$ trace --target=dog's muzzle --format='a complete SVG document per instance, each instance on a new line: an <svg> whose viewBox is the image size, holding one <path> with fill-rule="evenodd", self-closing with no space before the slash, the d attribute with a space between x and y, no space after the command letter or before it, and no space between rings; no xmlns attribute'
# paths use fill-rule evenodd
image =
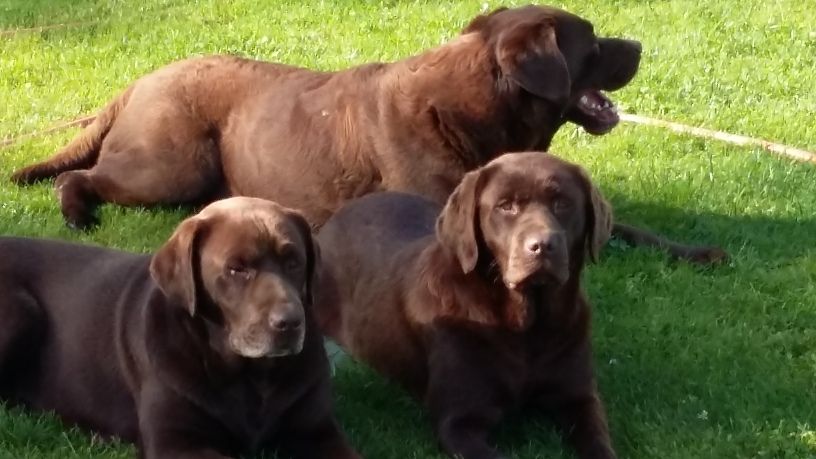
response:
<svg viewBox="0 0 816 459"><path fill-rule="evenodd" d="M517 239L511 250L508 266L504 275L504 281L509 289L519 289L529 285L543 285L548 284L561 285L566 282L569 276L567 245L565 234L559 231L544 230L528 232Z"/></svg>

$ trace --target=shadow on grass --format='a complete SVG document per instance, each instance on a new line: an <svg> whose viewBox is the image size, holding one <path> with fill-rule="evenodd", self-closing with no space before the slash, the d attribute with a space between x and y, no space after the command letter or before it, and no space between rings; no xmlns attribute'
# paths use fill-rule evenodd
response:
<svg viewBox="0 0 816 459"><path fill-rule="evenodd" d="M709 212L696 212L690 209L667 207L656 203L631 201L619 195L609 194L610 201L615 205L615 220L657 233L680 243L718 246L726 250L731 257L753 257L759 263L778 263L802 257L816 249L816 216L806 215L797 218L736 215L726 215ZM165 205L136 208L148 213L172 212L188 216L193 214L205 207L206 203ZM99 211L105 213L114 212L118 206L107 203L100 206ZM619 247L623 244L612 241L612 245ZM629 248L627 250L648 250L643 248ZM47 181L44 186L52 186L52 181ZM59 205L55 199L53 203L55 207ZM91 234L101 228L93 228ZM112 223L105 221L102 226Z"/></svg>
<svg viewBox="0 0 816 459"><path fill-rule="evenodd" d="M775 264L799 258L816 250L816 215L802 215L798 217L777 217L742 215L727 215L709 212L697 212L691 209L666 207L656 203L631 201L622 196L612 196L610 200L614 203L616 221L652 231L680 243L718 246L726 250L732 258L751 257L756 262L766 264ZM649 250L640 248L632 250Z"/></svg>

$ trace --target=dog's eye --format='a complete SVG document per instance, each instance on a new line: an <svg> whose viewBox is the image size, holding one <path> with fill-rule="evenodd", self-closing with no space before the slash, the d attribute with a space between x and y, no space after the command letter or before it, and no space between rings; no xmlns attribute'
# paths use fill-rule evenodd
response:
<svg viewBox="0 0 816 459"><path fill-rule="evenodd" d="M249 279L252 277L252 271L248 268L243 266L237 265L229 265L227 268L227 272L229 276L234 278Z"/></svg>
<svg viewBox="0 0 816 459"><path fill-rule="evenodd" d="M297 258L293 256L289 256L284 262L284 269L289 272L293 272L297 270L300 266L300 262Z"/></svg>
<svg viewBox="0 0 816 459"><path fill-rule="evenodd" d="M281 248L279 252L279 256L282 262L282 266L285 271L290 272L296 271L300 266L300 262L297 256L295 246L291 244L287 244Z"/></svg>
<svg viewBox="0 0 816 459"><path fill-rule="evenodd" d="M563 212L569 210L571 203L570 201L564 198L555 198L552 204L553 210L557 213Z"/></svg>
<svg viewBox="0 0 816 459"><path fill-rule="evenodd" d="M510 215L514 215L518 213L518 204L514 201L507 200L500 202L496 207L502 212Z"/></svg>

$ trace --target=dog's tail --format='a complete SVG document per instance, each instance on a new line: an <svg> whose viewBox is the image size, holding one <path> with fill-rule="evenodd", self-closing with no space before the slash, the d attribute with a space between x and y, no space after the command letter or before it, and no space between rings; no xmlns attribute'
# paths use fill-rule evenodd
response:
<svg viewBox="0 0 816 459"><path fill-rule="evenodd" d="M54 177L63 172L70 170L90 168L96 163L103 141L120 112L126 106L134 86L130 86L97 114L96 118L67 145L50 158L23 168L13 173L11 180L18 184L30 184L40 180Z"/></svg>

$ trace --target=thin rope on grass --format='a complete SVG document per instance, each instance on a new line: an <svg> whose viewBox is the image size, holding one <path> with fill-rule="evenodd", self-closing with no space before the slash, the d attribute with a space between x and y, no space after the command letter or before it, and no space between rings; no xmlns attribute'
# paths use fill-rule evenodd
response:
<svg viewBox="0 0 816 459"><path fill-rule="evenodd" d="M101 20L93 20L89 21L84 21L55 24L24 28L0 30L0 37L12 37L20 34L29 33L38 33L46 31L74 27L79 27L91 25L99 23Z"/></svg>
<svg viewBox="0 0 816 459"><path fill-rule="evenodd" d="M816 153L793 147L765 140L687 125L679 123L624 113L619 114L621 120L629 123L666 128L678 133L691 135L702 138L719 140L724 142L746 147L754 146L759 147L774 154L804 162L816 163ZM52 133L75 126L83 127L88 125L95 119L95 115L90 115L54 125L46 129L14 137L8 137L0 141L0 149L5 148L22 140L34 138Z"/></svg>
<svg viewBox="0 0 816 459"><path fill-rule="evenodd" d="M789 146L760 139L692 126L679 123L624 113L619 113L620 119L626 122L642 125L654 126L669 129L675 132L710 139L714 139L740 146L748 147L752 146L759 147L771 153L804 162L816 163L816 153Z"/></svg>
<svg viewBox="0 0 816 459"><path fill-rule="evenodd" d="M0 30L0 38L10 38L20 34L33 33L40 33L46 31L89 26L108 22L112 18L106 17L103 18L44 25L38 26ZM140 11L142 13L149 13L153 15L167 12L175 6L172 1L168 1L166 4L160 5L154 10ZM141 20L145 19L144 14L130 14L118 19L128 21L136 19ZM99 11L95 14L101 14Z"/></svg>
<svg viewBox="0 0 816 459"><path fill-rule="evenodd" d="M96 117L96 115L91 115L56 124L46 129L25 134L14 137L6 137L0 141L0 149L5 148L20 141L43 136L75 126L84 127L91 123Z"/></svg>

